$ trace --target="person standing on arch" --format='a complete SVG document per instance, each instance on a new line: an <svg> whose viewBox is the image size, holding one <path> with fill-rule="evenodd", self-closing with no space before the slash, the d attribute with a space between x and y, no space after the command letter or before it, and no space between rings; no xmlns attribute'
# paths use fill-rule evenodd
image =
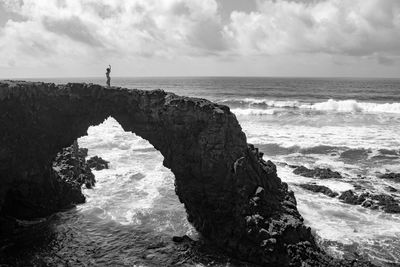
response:
<svg viewBox="0 0 400 267"><path fill-rule="evenodd" d="M111 69L111 65L109 65L109 66L106 70L106 74L107 82L106 80L107 86L108 87L110 87L110 82L111 80L110 75Z"/></svg>

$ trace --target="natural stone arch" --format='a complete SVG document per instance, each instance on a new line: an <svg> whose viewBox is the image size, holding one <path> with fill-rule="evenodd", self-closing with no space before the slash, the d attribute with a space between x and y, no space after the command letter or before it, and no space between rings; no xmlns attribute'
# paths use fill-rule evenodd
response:
<svg viewBox="0 0 400 267"><path fill-rule="evenodd" d="M316 245L314 239L297 210L294 195L278 177L274 163L264 161L257 149L246 143L246 138L235 117L226 106L218 105L205 100L183 97L159 90L145 91L116 88L108 89L98 85L75 84L59 85L39 83L8 82L0 84L0 125L1 129L0 174L0 210L9 210L4 205L4 199L10 189L21 186L20 190L43 190L51 182L46 175L56 153L87 132L89 125L97 125L109 116L115 118L126 131L131 131L149 141L164 157L164 166L169 167L175 176L176 193L185 206L189 220L204 237L239 258L272 266L300 266L303 261L314 261L317 256L321 265L337 264L321 254ZM37 202L46 201L46 196L38 194Z"/></svg>

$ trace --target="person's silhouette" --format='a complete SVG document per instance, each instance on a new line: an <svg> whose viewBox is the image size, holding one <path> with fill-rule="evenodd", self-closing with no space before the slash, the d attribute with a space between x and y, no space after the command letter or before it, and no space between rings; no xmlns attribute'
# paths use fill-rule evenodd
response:
<svg viewBox="0 0 400 267"><path fill-rule="evenodd" d="M109 66L106 70L106 76L107 80L106 82L108 87L110 87L110 82L111 80L110 75L111 69L111 65L109 65Z"/></svg>

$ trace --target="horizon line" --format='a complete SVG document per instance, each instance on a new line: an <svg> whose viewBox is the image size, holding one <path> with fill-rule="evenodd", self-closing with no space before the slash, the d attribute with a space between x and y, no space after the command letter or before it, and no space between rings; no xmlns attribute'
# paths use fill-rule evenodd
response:
<svg viewBox="0 0 400 267"><path fill-rule="evenodd" d="M111 79L132 78L140 79L143 78L271 78L304 79L393 79L398 80L400 77L388 76L373 77L371 76L365 77L367 76L264 76L252 75L244 76L214 75L208 76L200 75L180 76L166 75L164 76L112 76ZM16 77L4 78L0 77L0 80L17 80L32 79L36 80L45 79L103 79L105 78L102 76L53 76L51 77Z"/></svg>

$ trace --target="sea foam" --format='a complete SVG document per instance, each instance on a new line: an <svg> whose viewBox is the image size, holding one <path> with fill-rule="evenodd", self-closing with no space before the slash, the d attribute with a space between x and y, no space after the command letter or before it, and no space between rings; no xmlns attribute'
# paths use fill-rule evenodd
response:
<svg viewBox="0 0 400 267"><path fill-rule="evenodd" d="M287 101L251 98L247 98L243 99L228 99L219 101L219 103L229 105L236 108L232 111L239 115L273 115L269 112L264 113L260 111L261 107L266 109L275 108L298 109L304 109L322 111L349 112L356 113L387 113L400 114L400 103L383 103L363 102L359 102L356 100L340 100L330 99L323 102L311 103L307 103L296 101ZM239 109L238 106L242 107L246 109Z"/></svg>
<svg viewBox="0 0 400 267"><path fill-rule="evenodd" d="M352 112L377 113L395 113L400 114L400 103L378 103L358 102L355 100L344 100L340 101L329 99L329 101L312 104L300 105L300 108L310 109L324 111Z"/></svg>

